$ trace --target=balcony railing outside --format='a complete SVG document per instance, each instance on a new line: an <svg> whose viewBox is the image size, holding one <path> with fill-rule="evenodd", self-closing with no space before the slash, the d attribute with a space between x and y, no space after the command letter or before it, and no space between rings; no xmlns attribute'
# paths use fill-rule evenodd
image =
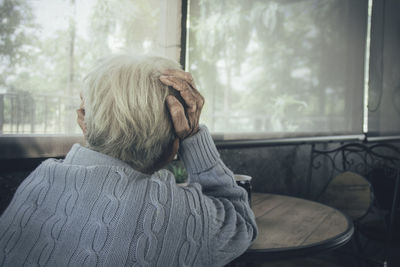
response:
<svg viewBox="0 0 400 267"><path fill-rule="evenodd" d="M12 92L0 93L0 134L67 134L78 133L78 128L76 124L76 115L75 111L79 103L79 98L70 96L51 94L32 94L21 90L16 92Z"/></svg>

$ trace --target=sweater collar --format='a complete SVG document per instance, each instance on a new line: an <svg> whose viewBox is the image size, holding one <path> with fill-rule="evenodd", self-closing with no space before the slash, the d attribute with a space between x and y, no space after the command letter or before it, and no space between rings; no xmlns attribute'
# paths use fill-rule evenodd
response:
<svg viewBox="0 0 400 267"><path fill-rule="evenodd" d="M133 168L126 163L120 160L104 154L90 149L82 146L79 144L74 144L71 149L68 153L65 158L64 163L73 165L92 166L113 166Z"/></svg>

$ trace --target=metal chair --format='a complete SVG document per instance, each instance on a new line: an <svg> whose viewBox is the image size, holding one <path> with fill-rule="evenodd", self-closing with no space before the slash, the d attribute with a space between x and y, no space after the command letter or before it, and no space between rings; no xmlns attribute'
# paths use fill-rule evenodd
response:
<svg viewBox="0 0 400 267"><path fill-rule="evenodd" d="M383 143L372 144L362 143L348 143L332 149L327 149L325 144L325 149L317 149L316 144L313 144L311 150L311 158L307 183L308 193L308 197L317 200L323 196L329 186L336 176L350 171L358 174L366 178L371 185L371 199L373 203L366 213L367 216L373 209L378 209L382 222L382 232L378 239L376 234L374 235L375 230L365 223L365 215L358 218L353 218L355 226L356 232L354 239L356 250L355 256L362 256L363 260L360 265L364 262L369 262L373 259L366 258L364 252L368 242L363 247L360 241L360 233L367 237L367 240L371 239L383 243L384 255L383 266L393 266L394 258L386 252L399 242L400 237L396 238L395 233L395 227L399 222L400 215L399 206L400 166L400 149L394 145ZM321 183L315 183L318 176L328 177ZM319 193L311 195L310 187L316 184L320 187L314 188L313 192L317 191ZM387 184L387 188L391 189L389 192L380 186L381 181ZM377 171L382 171L381 176Z"/></svg>

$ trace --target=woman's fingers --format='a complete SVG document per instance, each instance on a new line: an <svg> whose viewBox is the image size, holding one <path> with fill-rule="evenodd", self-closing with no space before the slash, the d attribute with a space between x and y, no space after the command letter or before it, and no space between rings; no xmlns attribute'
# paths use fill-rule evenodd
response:
<svg viewBox="0 0 400 267"><path fill-rule="evenodd" d="M165 84L173 87L177 90L181 92L186 90L191 89L191 85L186 81L178 77L162 75L161 77L160 75L160 80Z"/></svg>
<svg viewBox="0 0 400 267"><path fill-rule="evenodd" d="M190 73L185 72L181 70L164 70L160 78L161 82L166 85L171 86L180 93L180 97L181 96L185 103L185 108L181 105L178 100L174 97L167 99L168 105L172 105L176 100L176 107L179 102L179 109L177 108L175 109L180 111L178 112L180 113L175 115L176 118L174 122L174 126L178 136L183 139L196 133L199 129L199 119L202 108L204 104L204 99L195 87L193 79ZM178 133L178 129L180 129L180 133ZM186 116L184 115L186 110Z"/></svg>
<svg viewBox="0 0 400 267"><path fill-rule="evenodd" d="M192 75L188 72L184 72L183 70L175 69L165 69L167 70L162 70L161 73L166 76L171 76L176 77L187 82L188 83L194 88L196 88L194 82Z"/></svg>
<svg viewBox="0 0 400 267"><path fill-rule="evenodd" d="M197 102L195 96L192 91L190 85L185 81L176 77L170 76L161 76L160 79L163 83L169 86L171 86L178 91L179 91L187 106L187 111L190 112L194 112L196 109Z"/></svg>
<svg viewBox="0 0 400 267"><path fill-rule="evenodd" d="M185 138L190 134L191 130L189 126L188 120L187 120L184 109L181 103L173 96L169 95L166 99L168 109L169 109L173 123L175 131L177 135L180 139L184 139Z"/></svg>
<svg viewBox="0 0 400 267"><path fill-rule="evenodd" d="M186 104L187 108L187 112L190 113L195 112L197 108L197 103L195 98L193 94L190 90L185 90L180 92L181 97L183 98Z"/></svg>
<svg viewBox="0 0 400 267"><path fill-rule="evenodd" d="M192 76L189 72L185 72L181 70L175 69L167 69L160 72L163 74L160 78L164 78L164 79L176 77L182 81L184 81L190 85L191 93L195 96L196 100L198 106L203 107L204 103L205 102L203 97L197 89L195 85L194 80ZM176 84L177 88L173 87L179 91L184 90L187 88L184 83L181 82L181 84ZM168 85L172 86L172 83Z"/></svg>

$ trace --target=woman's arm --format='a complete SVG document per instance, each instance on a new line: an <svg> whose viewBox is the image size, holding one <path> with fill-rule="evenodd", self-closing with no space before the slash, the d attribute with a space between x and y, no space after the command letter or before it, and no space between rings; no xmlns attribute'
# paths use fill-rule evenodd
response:
<svg viewBox="0 0 400 267"><path fill-rule="evenodd" d="M247 192L235 183L232 172L222 162L210 134L205 126L199 127L199 117L204 103L204 99L195 87L192 76L188 73L178 70L166 70L160 78L163 83L176 89L185 101L184 106L173 96L167 96L167 104L177 137L181 140L179 152L189 175L189 188L191 184L195 190L190 190L190 194L198 199L204 211L201 215L207 228L204 232L208 250L209 265L221 266L227 263L244 252L255 238L257 233L257 228L254 216L247 199Z"/></svg>
<svg viewBox="0 0 400 267"><path fill-rule="evenodd" d="M206 127L201 125L199 132L195 135L182 141L179 153L184 163L189 175L189 184L197 183L201 185L201 189L202 193L199 197L201 205L205 206L207 214L203 214L205 223L208 227L208 235L210 263L214 266L221 266L226 264L244 252L255 238L257 234L257 228L254 215L249 205L247 197L247 192L236 184L233 177L233 173L229 170L221 160L213 141Z"/></svg>

